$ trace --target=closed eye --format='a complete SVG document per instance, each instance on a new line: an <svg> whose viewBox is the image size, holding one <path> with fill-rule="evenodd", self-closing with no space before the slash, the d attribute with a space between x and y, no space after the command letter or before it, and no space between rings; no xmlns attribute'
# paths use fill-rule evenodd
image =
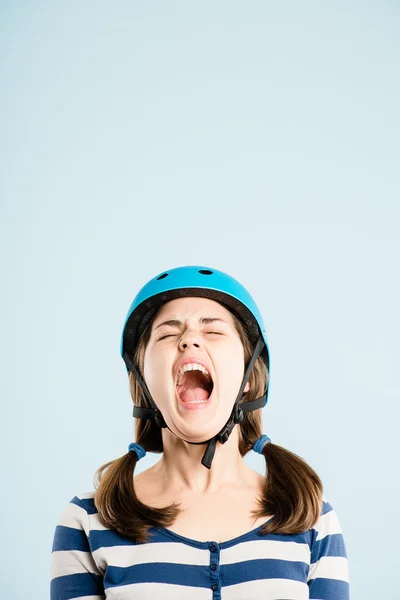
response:
<svg viewBox="0 0 400 600"><path fill-rule="evenodd" d="M179 334L169 334L160 338L159 341L160 341L169 337L172 337L177 335ZM222 333L213 331L209 331L211 332L204 332L208 334L223 335Z"/></svg>

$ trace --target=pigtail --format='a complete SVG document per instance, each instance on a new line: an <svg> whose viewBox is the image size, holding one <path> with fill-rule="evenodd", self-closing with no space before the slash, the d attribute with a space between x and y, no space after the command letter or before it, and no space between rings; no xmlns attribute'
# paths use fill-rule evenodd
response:
<svg viewBox="0 0 400 600"><path fill-rule="evenodd" d="M289 534L301 533L312 528L318 519L321 511L323 487L320 477L301 457L279 445L270 442L265 445L262 452L266 461L266 476L264 488L259 510L254 512L254 516L273 515L271 519L266 523L262 530L262 534L272 533L283 534Z"/></svg>
<svg viewBox="0 0 400 600"><path fill-rule="evenodd" d="M181 511L177 503L161 508L154 508L141 503L136 495L134 485L134 473L138 458L136 452L131 451L122 457L103 465L96 471L94 484L96 489L94 500L100 522L106 527L115 530L122 535L131 538L137 543L143 543L148 541L148 532L151 527L168 527L175 521L177 514Z"/></svg>

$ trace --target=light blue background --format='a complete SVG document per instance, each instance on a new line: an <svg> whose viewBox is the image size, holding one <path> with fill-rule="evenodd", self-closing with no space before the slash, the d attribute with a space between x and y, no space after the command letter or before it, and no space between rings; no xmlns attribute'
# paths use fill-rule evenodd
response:
<svg viewBox="0 0 400 600"><path fill-rule="evenodd" d="M2 296L2 497L2 593L8 600L48 598L51 544L58 516L75 494L93 489L93 474L101 464L125 454L134 431L126 369L118 353L121 329L132 298L149 278L171 267L196 263L228 271L249 289L263 313L270 344L272 371L269 404L264 410L264 430L276 442L303 456L323 478L326 496L338 512L349 554L352 600L398 599L399 403L399 255L399 128L400 84L399 3L388 1L377 2L204 1L200 2L1 2L1 146L2 180L1 224ZM262 473L262 458L255 454L246 460ZM143 469L159 458L153 454L139 464Z"/></svg>

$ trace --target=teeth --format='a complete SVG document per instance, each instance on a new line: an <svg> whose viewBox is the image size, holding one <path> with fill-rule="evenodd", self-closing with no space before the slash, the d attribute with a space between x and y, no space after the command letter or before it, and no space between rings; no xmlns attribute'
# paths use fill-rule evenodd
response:
<svg viewBox="0 0 400 600"><path fill-rule="evenodd" d="M183 365L179 371L178 376L177 385L181 385L182 380L184 372L194 370L199 370L204 373L207 377L210 382L211 378L207 370L201 365L197 363L190 363L188 364Z"/></svg>
<svg viewBox="0 0 400 600"><path fill-rule="evenodd" d="M206 400L201 400L197 401L185 402L185 404L191 404L200 403L204 403L208 401Z"/></svg>

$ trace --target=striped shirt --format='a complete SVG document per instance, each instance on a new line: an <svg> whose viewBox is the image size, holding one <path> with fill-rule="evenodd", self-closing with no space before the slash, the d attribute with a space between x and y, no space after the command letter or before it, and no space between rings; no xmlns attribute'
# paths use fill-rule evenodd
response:
<svg viewBox="0 0 400 600"><path fill-rule="evenodd" d="M302 600L310 599L329 600L349 600L349 579L346 549L337 514L324 497L319 518L314 527L301 534L274 534L260 535L261 526L243 535L221 543L215 541L201 542L184 537L162 527L152 528L148 543L139 544L100 523L92 491L75 496L65 508L56 526L52 548L50 594L50 600L67 600L81 598L87 600Z"/></svg>

